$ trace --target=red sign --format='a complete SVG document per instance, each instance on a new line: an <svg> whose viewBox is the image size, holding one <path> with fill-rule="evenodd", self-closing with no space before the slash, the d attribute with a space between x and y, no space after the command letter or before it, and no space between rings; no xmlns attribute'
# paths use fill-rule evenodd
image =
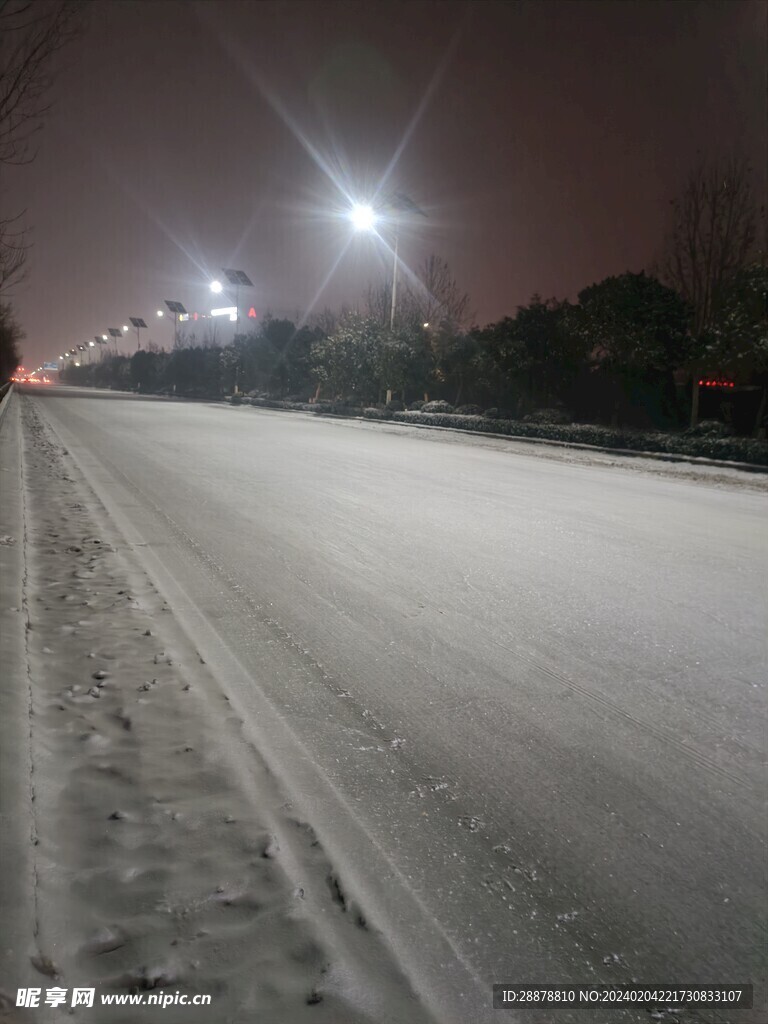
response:
<svg viewBox="0 0 768 1024"><path fill-rule="evenodd" d="M249 308L248 314L247 314L249 318L257 318L257 313L254 307L253 306Z"/></svg>

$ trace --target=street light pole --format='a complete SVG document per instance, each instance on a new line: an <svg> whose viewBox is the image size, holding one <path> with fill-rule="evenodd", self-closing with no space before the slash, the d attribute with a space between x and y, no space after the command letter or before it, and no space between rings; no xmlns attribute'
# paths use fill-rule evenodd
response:
<svg viewBox="0 0 768 1024"><path fill-rule="evenodd" d="M394 192L375 210L371 205L359 203L353 204L348 215L356 231L376 232L376 224L382 214L378 211L391 211L395 214L391 219L394 225L393 272L390 312L390 330L394 329L397 300L397 291L399 264L399 239L400 219L398 215L401 211L426 216L424 212L407 196L399 192Z"/></svg>
<svg viewBox="0 0 768 1024"><path fill-rule="evenodd" d="M239 294L241 287L253 288L253 283L244 271L233 268L223 268L223 272L228 281L234 288L235 294L236 310L235 323L236 321L235 334L236 339L239 333L240 319Z"/></svg>
<svg viewBox="0 0 768 1024"><path fill-rule="evenodd" d="M394 326L396 306L398 263L399 230L396 226L395 230L394 247L393 277L391 297L390 324L390 331L394 331Z"/></svg>
<svg viewBox="0 0 768 1024"><path fill-rule="evenodd" d="M177 346L178 342L178 325L181 315L186 315L187 311L183 305L183 304L175 300L164 300L169 312L173 315L174 329L174 350ZM157 311L159 316L161 311Z"/></svg>

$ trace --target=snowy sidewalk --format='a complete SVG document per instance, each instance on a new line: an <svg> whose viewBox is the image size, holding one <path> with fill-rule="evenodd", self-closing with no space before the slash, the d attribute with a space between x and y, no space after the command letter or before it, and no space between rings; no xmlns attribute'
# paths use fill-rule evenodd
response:
<svg viewBox="0 0 768 1024"><path fill-rule="evenodd" d="M53 1022L57 1020L207 1022L258 1020L262 1024L430 1021L389 949L351 901L310 826L293 815L290 800L245 737L224 691L191 645L181 643L162 598L122 548L77 470L26 401L4 423L4 443L22 415L24 448L22 463L25 543L17 537L14 557L24 556L23 615L26 619L26 679L14 669L8 715L3 722L4 756L18 757L27 735L32 784L18 817L29 844L29 892L22 882L13 929L23 930L25 913L34 934L6 934L6 946L13 945L16 967L29 958L23 978L7 976L14 957L3 961L1 1020ZM74 987L95 989L95 1006L109 993L210 995L210 1006L70 1007ZM40 1008L16 1009L17 987L40 987ZM66 990L66 1003L56 1008L44 1005L48 990Z"/></svg>

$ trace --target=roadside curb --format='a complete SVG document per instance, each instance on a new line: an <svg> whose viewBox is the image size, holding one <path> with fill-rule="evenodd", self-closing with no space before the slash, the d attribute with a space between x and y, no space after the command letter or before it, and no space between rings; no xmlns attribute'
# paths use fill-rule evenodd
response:
<svg viewBox="0 0 768 1024"><path fill-rule="evenodd" d="M384 424L390 426L437 431L447 431L455 434L491 438L520 443L580 450L627 457L648 459L665 462L683 463L755 473L768 474L768 467L749 463L721 460L675 453L612 448L581 443L492 432L418 423L411 423L400 420L388 419L375 419L362 416L346 416L332 413L322 414L311 413L304 410L284 409L261 406L250 407L270 412L300 414L320 420L330 419L358 421L369 424Z"/></svg>
<svg viewBox="0 0 768 1024"><path fill-rule="evenodd" d="M663 452L650 452L639 450L611 448L581 443L480 431L465 430L460 428L435 425L408 423L396 420L386 421L368 420L364 417L354 417L367 422L385 422L408 427L418 427L422 429L450 431L457 434L470 434L474 436L487 437L524 443L539 444L561 448L570 448L607 454L651 459L669 462L684 462L701 465L760 473L768 473L768 467L747 463L712 459L682 454Z"/></svg>
<svg viewBox="0 0 768 1024"><path fill-rule="evenodd" d="M3 867L0 877L0 910L5 938L0 949L0 988L10 992L35 980L29 957L35 953L35 914L33 905L35 884L30 826L30 770L29 729L11 727L12 723L27 722L29 715L28 675L26 645L26 615L24 606L25 538L21 452L21 427L17 402L11 404L9 391L3 399L0 415L5 418L0 438L0 477L2 484L2 502L0 506L0 663L2 669L0 688L0 724L5 723L3 729L2 771L0 775L0 861ZM10 404L15 414L6 416Z"/></svg>
<svg viewBox="0 0 768 1024"><path fill-rule="evenodd" d="M11 401L14 390L13 385L11 383L0 401L0 423L1 425Z"/></svg>

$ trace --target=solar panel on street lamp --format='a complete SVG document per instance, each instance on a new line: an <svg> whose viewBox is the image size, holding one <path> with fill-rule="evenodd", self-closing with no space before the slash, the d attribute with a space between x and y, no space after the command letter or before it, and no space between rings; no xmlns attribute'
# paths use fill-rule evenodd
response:
<svg viewBox="0 0 768 1024"><path fill-rule="evenodd" d="M164 300L166 305L171 313L173 314L174 332L174 347L176 347L178 340L178 324L180 315L187 314L187 310L182 303L174 300Z"/></svg>
<svg viewBox="0 0 768 1024"><path fill-rule="evenodd" d="M253 283L244 271L235 269L228 269L224 268L223 272L230 283L236 286L240 286L253 287Z"/></svg>
<svg viewBox="0 0 768 1024"><path fill-rule="evenodd" d="M223 268L223 272L230 284L234 286L235 290L236 322L235 335L239 334L239 289L242 287L253 287L253 283L248 276L243 270L232 268Z"/></svg>
<svg viewBox="0 0 768 1024"><path fill-rule="evenodd" d="M144 319L139 317L129 317L130 322L136 330L137 340L137 349L141 349L140 340L140 330L148 328Z"/></svg>

